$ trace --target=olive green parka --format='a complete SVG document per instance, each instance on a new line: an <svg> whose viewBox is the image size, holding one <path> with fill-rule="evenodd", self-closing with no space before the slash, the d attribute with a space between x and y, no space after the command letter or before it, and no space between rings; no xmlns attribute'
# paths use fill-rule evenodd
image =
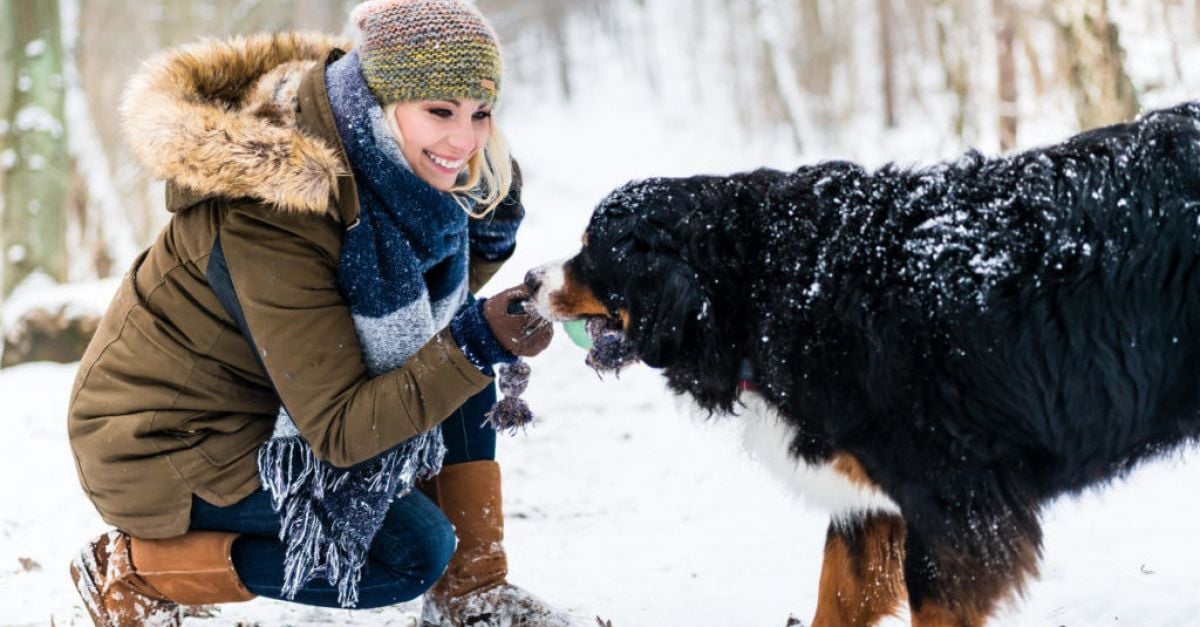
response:
<svg viewBox="0 0 1200 627"><path fill-rule="evenodd" d="M106 522L139 538L162 538L183 534L188 528L192 494L219 506L234 504L259 488L256 451L272 433L281 398L318 457L340 468L361 462L434 427L492 380L468 361L445 329L396 370L368 379L354 325L334 280L343 232L355 224L359 210L354 183L333 120L324 81L324 67L343 53L346 43L317 34L288 33L202 43L168 52L147 62L132 81L122 105L123 131L136 156L152 174L166 180L170 222L124 278L82 361L69 401L69 436L82 486ZM208 284L209 261L218 236L233 286L258 353L257 357ZM500 266L472 255L470 288L475 292Z"/></svg>

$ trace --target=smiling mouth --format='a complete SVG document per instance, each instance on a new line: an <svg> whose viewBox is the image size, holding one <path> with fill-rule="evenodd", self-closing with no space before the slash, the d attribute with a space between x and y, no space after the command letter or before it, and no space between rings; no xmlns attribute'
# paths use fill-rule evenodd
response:
<svg viewBox="0 0 1200 627"><path fill-rule="evenodd" d="M449 172L458 172L462 168L467 159L450 160L440 157L428 151L424 151L424 153L429 160L437 166L442 169Z"/></svg>

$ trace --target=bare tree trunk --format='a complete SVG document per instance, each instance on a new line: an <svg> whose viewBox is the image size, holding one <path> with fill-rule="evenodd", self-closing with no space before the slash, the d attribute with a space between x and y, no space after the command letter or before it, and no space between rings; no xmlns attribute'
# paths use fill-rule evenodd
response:
<svg viewBox="0 0 1200 627"><path fill-rule="evenodd" d="M0 266L3 270L0 285L0 296L5 296L30 273L40 271L59 281L66 280L66 259L64 205L70 168L67 150L61 26L57 2L26 0L0 0L0 17L13 31L13 46L3 62L10 65L9 73L15 80L3 97L8 99L7 116L4 199L0 222Z"/></svg>
<svg viewBox="0 0 1200 627"><path fill-rule="evenodd" d="M131 248L136 251L147 245L165 222L167 215L162 206L161 189L144 174L121 139L116 110L126 81L140 60L147 58L162 47L165 12L164 0L148 0L135 4L105 0L78 0L78 30L73 58L84 94L85 111L92 122L76 121L73 132L83 123L98 145L90 154L104 154L106 164L86 163L84 167L97 168L106 165L102 176L93 171L89 173L89 190L93 195L91 201L100 204L105 214L101 226L118 271L123 271ZM118 31L122 37L112 37Z"/></svg>
<svg viewBox="0 0 1200 627"><path fill-rule="evenodd" d="M754 5L743 0L718 0L725 27L722 34L723 44L733 84L727 89L736 94L759 94L765 92L759 80L762 70L758 46L747 46L745 32L755 33L753 19L749 16ZM759 99L757 106L740 106L735 108L739 123L745 128L750 128L757 122L769 117L771 99L769 95Z"/></svg>
<svg viewBox="0 0 1200 627"><path fill-rule="evenodd" d="M798 73L787 51L786 40L779 23L779 15L780 8L775 0L755 0L753 16L759 38L763 44L764 62L764 72L771 83L782 107L784 116L792 132L794 144L797 150L803 150L805 133L809 127L807 121L806 100L797 80Z"/></svg>
<svg viewBox="0 0 1200 627"><path fill-rule="evenodd" d="M0 23L0 215L3 214L3 199L5 172L9 166L6 155L16 155L9 152L10 111L12 103L12 96L15 92L16 74L14 64L9 61L17 58L18 50L13 23L10 19L2 19ZM0 9L5 12L1 17L7 18L8 5L0 5Z"/></svg>
<svg viewBox="0 0 1200 627"><path fill-rule="evenodd" d="M887 128L893 128L897 125L896 102L896 71L891 4L891 0L876 0L879 27L880 47L880 59L882 74L882 92L884 111L884 123Z"/></svg>
<svg viewBox="0 0 1200 627"><path fill-rule="evenodd" d="M1081 128L1085 129L1130 120L1135 116L1139 109L1136 93L1123 64L1124 53L1119 40L1119 30L1110 18L1107 0L1061 0L1055 4L1053 14L1059 36L1064 48L1070 84L1075 97L1077 119Z"/></svg>
<svg viewBox="0 0 1200 627"><path fill-rule="evenodd" d="M864 101L860 94L862 70L856 45L855 33L859 22L859 4L869 0L836 0L824 3L830 25L830 38L835 70L833 77L834 82L829 113L836 125L856 114Z"/></svg>
<svg viewBox="0 0 1200 627"><path fill-rule="evenodd" d="M567 23L562 7L557 5L547 10L551 12L547 17L547 23L548 31L555 54L556 68L556 74L564 98L571 100L573 91L570 73L568 41L566 35Z"/></svg>
<svg viewBox="0 0 1200 627"><path fill-rule="evenodd" d="M804 54L803 73L805 84L811 94L829 95L831 89L834 60L833 48L830 36L822 20L821 0L800 0L800 15L802 31L804 36L800 44Z"/></svg>
<svg viewBox="0 0 1200 627"><path fill-rule="evenodd" d="M1015 24L1016 16L1007 0L993 0L993 14L996 26L997 67L997 101L999 132L1001 150L1006 151L1013 149L1016 145L1018 125L1018 89L1016 77L1015 50Z"/></svg>
<svg viewBox="0 0 1200 627"><path fill-rule="evenodd" d="M926 57L931 52L931 44L927 28L929 3L928 0L906 0L905 12L910 16L916 38L918 49L922 58Z"/></svg>
<svg viewBox="0 0 1200 627"><path fill-rule="evenodd" d="M938 48L946 86L954 96L956 104L953 121L953 129L957 137L965 138L970 118L971 98L969 68L967 53L958 32L963 21L964 10L958 0L934 0L938 6L935 12Z"/></svg>
<svg viewBox="0 0 1200 627"><path fill-rule="evenodd" d="M1016 26L1017 30L1016 36L1020 43L1029 71L1035 97L1040 98L1046 93L1047 84L1038 51L1032 40L1024 14L1018 18Z"/></svg>
<svg viewBox="0 0 1200 627"><path fill-rule="evenodd" d="M1177 0L1163 0L1159 5L1161 9L1162 23L1170 49L1173 73L1175 81L1182 83L1184 79L1183 75L1180 46L1172 13L1176 10L1183 10Z"/></svg>

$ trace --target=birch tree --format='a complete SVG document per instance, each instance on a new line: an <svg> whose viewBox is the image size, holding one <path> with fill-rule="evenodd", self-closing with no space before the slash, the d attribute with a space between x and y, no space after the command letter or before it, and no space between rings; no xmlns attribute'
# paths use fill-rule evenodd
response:
<svg viewBox="0 0 1200 627"><path fill-rule="evenodd" d="M1007 0L993 0L992 6L995 23L995 31L997 55L997 104L999 133L1001 150L1006 151L1013 149L1016 145L1018 125L1018 93L1016 60L1016 13Z"/></svg>
<svg viewBox="0 0 1200 627"><path fill-rule="evenodd" d="M4 60L9 84L6 92L4 149L0 161L4 166L4 200L0 218L0 267L3 271L0 283L0 295L6 296L29 274L40 271L59 281L66 279L65 215L64 204L70 169L65 132L65 99L63 75L63 53L58 3L32 0L0 0L0 20L12 34Z"/></svg>
<svg viewBox="0 0 1200 627"><path fill-rule="evenodd" d="M893 13L891 7L891 0L876 0L878 24L881 76L881 93L885 127L894 128L897 124L897 115L896 60L893 21Z"/></svg>
<svg viewBox="0 0 1200 627"><path fill-rule="evenodd" d="M969 45L962 33L962 25L967 22L967 10L959 0L933 0L935 7L934 15L939 57L946 87L953 96L956 104L952 125L955 135L960 138L965 138L970 124L972 106L971 95Z"/></svg>
<svg viewBox="0 0 1200 627"><path fill-rule="evenodd" d="M1118 27L1111 21L1108 0L1061 0L1054 4L1052 14L1063 50L1070 85L1075 101L1076 115L1080 128L1085 129L1131 120L1139 110L1138 100L1131 80L1124 67L1124 52L1120 44Z"/></svg>

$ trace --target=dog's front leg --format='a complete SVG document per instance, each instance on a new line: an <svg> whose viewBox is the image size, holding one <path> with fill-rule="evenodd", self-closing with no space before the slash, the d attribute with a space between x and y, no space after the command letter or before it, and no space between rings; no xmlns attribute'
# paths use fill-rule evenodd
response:
<svg viewBox="0 0 1200 627"><path fill-rule="evenodd" d="M881 619L897 612L906 595L903 571L905 523L897 514L873 512L833 520L828 529L819 588L819 599L812 627L867 627L875 624Z"/></svg>
<svg viewBox="0 0 1200 627"><path fill-rule="evenodd" d="M1024 524L1014 524L1017 515L965 516L955 524L953 512L943 509L939 528L933 533L910 525L905 532L905 580L913 627L985 627L999 605L1019 593L1025 581L1036 575L1041 533L1033 512L1024 512ZM993 512L999 508L993 503Z"/></svg>

